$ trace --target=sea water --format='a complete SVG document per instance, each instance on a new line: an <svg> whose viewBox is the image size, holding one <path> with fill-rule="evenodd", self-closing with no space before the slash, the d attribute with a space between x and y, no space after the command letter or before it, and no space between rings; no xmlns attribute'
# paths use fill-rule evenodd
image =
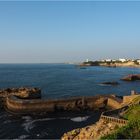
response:
<svg viewBox="0 0 140 140"><path fill-rule="evenodd" d="M128 82L119 80L124 76L131 74L139 74L140 70L139 68L123 68L119 67L115 68L103 67L88 67L84 69L79 68L74 65L62 64L0 64L0 88L19 87L39 87L42 91L42 97L48 99L63 98L67 98L77 96L91 96L96 95L111 94L113 93L117 95L129 95L131 90L135 90L140 93L140 81ZM92 123L95 123L99 118L101 112L90 112L73 114L65 113L43 116L45 115L13 115L9 113L2 109L1 108L0 115L0 138L12 138L16 139L20 138L24 139L35 138L41 139L39 138L60 138L63 134L63 133L71 130L76 128L83 127ZM109 82L114 81L121 83L119 85L115 86L102 85L101 83L105 82Z"/></svg>

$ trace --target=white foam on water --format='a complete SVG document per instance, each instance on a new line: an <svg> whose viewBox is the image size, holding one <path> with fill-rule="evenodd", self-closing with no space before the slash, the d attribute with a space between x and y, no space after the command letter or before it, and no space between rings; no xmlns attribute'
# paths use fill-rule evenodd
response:
<svg viewBox="0 0 140 140"><path fill-rule="evenodd" d="M38 137L41 135L39 134L35 135Z"/></svg>
<svg viewBox="0 0 140 140"><path fill-rule="evenodd" d="M25 121L22 125L27 132L30 132L31 129L35 127L33 123L32 125L32 118L29 116L24 116L21 118L25 120Z"/></svg>
<svg viewBox="0 0 140 140"><path fill-rule="evenodd" d="M34 122L35 124L35 122L39 122L52 120L56 119L54 118L47 118L39 119L31 120L33 119L29 116L24 116L21 118L26 120L25 121L22 125L27 132L29 133L31 129L33 129L35 126Z"/></svg>
<svg viewBox="0 0 140 140"><path fill-rule="evenodd" d="M17 138L19 139L25 139L30 136L28 135L22 135Z"/></svg>
<svg viewBox="0 0 140 140"><path fill-rule="evenodd" d="M37 119L33 120L30 116L24 116L21 118L25 120L23 124L22 125L26 131L26 132L30 133L30 130L34 128L36 126L35 123L38 122L48 121L58 119L68 119L74 122L82 122L87 120L90 116L86 116L82 117L81 116L72 118L70 117L65 117L51 118L47 118Z"/></svg>
<svg viewBox="0 0 140 140"><path fill-rule="evenodd" d="M24 119L28 121L28 120L32 120L33 119L29 116L23 116L22 119Z"/></svg>
<svg viewBox="0 0 140 140"><path fill-rule="evenodd" d="M36 119L32 121L32 123L36 122L47 121L51 120L55 120L57 118L44 118L42 119Z"/></svg>
<svg viewBox="0 0 140 140"><path fill-rule="evenodd" d="M74 122L81 122L86 121L89 117L90 116L86 116L84 117L79 117L71 118L70 120Z"/></svg>

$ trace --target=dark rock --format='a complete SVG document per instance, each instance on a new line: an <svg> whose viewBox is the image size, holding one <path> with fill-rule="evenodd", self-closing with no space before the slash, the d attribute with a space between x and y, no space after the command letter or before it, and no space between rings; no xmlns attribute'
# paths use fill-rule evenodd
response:
<svg viewBox="0 0 140 140"><path fill-rule="evenodd" d="M132 75L129 75L122 78L121 80L126 81L133 81L140 80L140 74L136 74Z"/></svg>
<svg viewBox="0 0 140 140"><path fill-rule="evenodd" d="M5 90L10 93L12 92L12 89L8 88Z"/></svg>
<svg viewBox="0 0 140 140"><path fill-rule="evenodd" d="M16 94L19 98L26 99L36 99L41 98L41 90L37 88L20 88L18 93Z"/></svg>
<svg viewBox="0 0 140 140"><path fill-rule="evenodd" d="M41 98L41 90L37 88L27 88L23 87L25 88L21 87L23 88L9 88L1 90L0 91L0 97L4 98L10 96L11 95L15 95L20 98L25 99L36 99Z"/></svg>
<svg viewBox="0 0 140 140"><path fill-rule="evenodd" d="M119 85L119 82L104 82L101 84L106 85Z"/></svg>

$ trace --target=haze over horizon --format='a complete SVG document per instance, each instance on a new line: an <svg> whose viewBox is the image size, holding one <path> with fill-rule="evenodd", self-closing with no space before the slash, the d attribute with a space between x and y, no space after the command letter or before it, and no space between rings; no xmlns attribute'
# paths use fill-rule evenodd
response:
<svg viewBox="0 0 140 140"><path fill-rule="evenodd" d="M109 58L115 59L120 58L139 58L140 46L140 40L139 42L140 34L140 17L139 19L140 11L140 1L134 1L136 2L128 1L111 1L76 1L52 1L32 2L34 1L26 2L28 1L20 2L12 2L8 1L4 2L0 1L0 63L50 63L73 62L78 62L86 60L86 59L93 60Z"/></svg>

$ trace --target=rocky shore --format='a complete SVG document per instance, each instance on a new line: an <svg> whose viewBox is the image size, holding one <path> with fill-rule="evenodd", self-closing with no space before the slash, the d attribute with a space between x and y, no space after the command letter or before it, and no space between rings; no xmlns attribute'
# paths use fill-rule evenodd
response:
<svg viewBox="0 0 140 140"><path fill-rule="evenodd" d="M88 97L81 97L66 99L45 100L41 99L41 90L37 88L7 88L9 89L0 90L0 97L4 99L4 103L5 109L11 113L31 113L48 112L46 113L53 112L57 112L61 113L63 111L80 111L85 110L83 111L92 110L90 111L102 110L102 113L98 122L89 126L87 126L83 128L79 128L71 131L64 134L61 139L64 140L73 140L94 139L98 139L103 136L107 134L109 134L116 130L116 128L118 128L127 123L127 121L120 118L118 113L122 112L124 106L128 106L135 98L139 96L139 94L133 91L132 91L131 95L127 96L123 96L123 98L120 98L114 95L107 95ZM110 111L105 111L109 109L114 109Z"/></svg>
<svg viewBox="0 0 140 140"><path fill-rule="evenodd" d="M118 130L118 128L119 128L128 124L128 120L126 120L122 118L122 114L124 114L129 108L129 106L133 105L133 101L138 97L140 96L139 94L132 92L130 96L125 96L124 95L123 100L120 104L122 105L117 109L112 110L108 111L107 111L103 113L102 114L99 120L99 121L94 124L87 126L83 128L78 128L69 132L65 133L61 138L61 140L84 140L97 139L97 140L104 136L105 136L114 132ZM115 103L114 101L114 103L112 102L114 105Z"/></svg>
<svg viewBox="0 0 140 140"><path fill-rule="evenodd" d="M140 80L140 74L131 74L133 75L129 75L122 78L121 80L126 81L135 81Z"/></svg>
<svg viewBox="0 0 140 140"><path fill-rule="evenodd" d="M101 120L96 123L92 125L84 127L85 128L79 128L66 133L62 136L61 140L89 140L98 139L103 136L106 136L104 135L109 134L116 130L116 129L120 127L120 126L115 123L102 120Z"/></svg>
<svg viewBox="0 0 140 140"><path fill-rule="evenodd" d="M38 88L30 88L22 87L20 88L13 88L1 89L0 92L0 98L5 98L12 95L18 96L19 98L26 99L32 99L41 98L41 90Z"/></svg>
<svg viewBox="0 0 140 140"><path fill-rule="evenodd" d="M115 68L116 67L133 67L140 68L140 65L132 61L124 62L108 62L94 61L90 61L88 62L84 62L78 65L81 67L88 66L98 66L111 67Z"/></svg>

